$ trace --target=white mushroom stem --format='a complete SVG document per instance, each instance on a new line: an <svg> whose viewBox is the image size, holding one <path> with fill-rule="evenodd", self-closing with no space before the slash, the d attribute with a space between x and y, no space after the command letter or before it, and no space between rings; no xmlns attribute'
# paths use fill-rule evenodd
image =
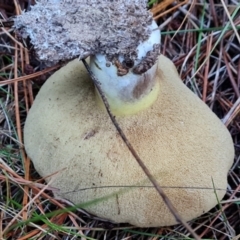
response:
<svg viewBox="0 0 240 240"><path fill-rule="evenodd" d="M123 76L119 76L117 66L107 61L106 56L98 54L90 58L90 65L91 69L98 79L101 85L101 87L109 102L111 109L114 114L120 115L124 115L133 114L148 107L156 100L158 93L159 88L158 84L155 80L155 77L157 69L157 62L149 69L145 72L141 74L136 74L133 69L146 57L147 53L153 50L155 44L160 44L160 32L157 28L157 24L153 21L150 26L151 34L149 38L145 41L139 44L137 48L137 57L134 61L134 66L130 68L127 74ZM121 63L124 59L122 55L117 59Z"/></svg>

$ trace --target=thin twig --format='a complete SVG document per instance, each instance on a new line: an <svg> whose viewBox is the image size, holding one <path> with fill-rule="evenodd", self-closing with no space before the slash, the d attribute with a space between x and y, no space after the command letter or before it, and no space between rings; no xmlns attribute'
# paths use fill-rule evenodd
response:
<svg viewBox="0 0 240 240"><path fill-rule="evenodd" d="M156 180L145 165L129 141L120 127L115 118L111 113L109 104L101 88L101 84L90 69L90 68L85 59L82 59L82 61L93 81L95 86L97 89L101 97L106 108L108 114L111 120L121 137L131 153L134 157L138 163L139 165L147 176L156 189L159 194L172 214L175 218L177 222L181 223L192 235L195 239L200 239L187 222L184 221L179 214L176 209L173 205L170 200L164 192Z"/></svg>
<svg viewBox="0 0 240 240"><path fill-rule="evenodd" d="M223 0L221 0L222 5L226 14L233 29L235 33L235 35L240 45L240 36L238 30L237 30L235 25L233 21L233 19L230 14L228 8ZM240 9L240 5L237 5L237 7L236 11L238 11Z"/></svg>
<svg viewBox="0 0 240 240"><path fill-rule="evenodd" d="M210 61L210 57L209 57L206 63L206 67L205 69L204 76L203 89L202 98L203 102L207 103L206 102L207 98L207 93L208 83L209 85L208 81L209 69ZM207 53L206 55L208 56L210 52L212 45L213 36L211 33L209 37L207 40Z"/></svg>
<svg viewBox="0 0 240 240"><path fill-rule="evenodd" d="M62 64L58 64L53 66L37 72L24 76L18 77L12 79L6 80L0 82L0 87L1 87L7 84L11 84L17 82L23 81L25 80L29 80L37 77L47 73L51 71L55 70L62 66Z"/></svg>
<svg viewBox="0 0 240 240"><path fill-rule="evenodd" d="M240 109L239 105L240 107L240 96L235 103L234 103L229 111L224 117L222 120L223 123L227 126L228 126L237 114L235 115L234 113L239 107Z"/></svg>

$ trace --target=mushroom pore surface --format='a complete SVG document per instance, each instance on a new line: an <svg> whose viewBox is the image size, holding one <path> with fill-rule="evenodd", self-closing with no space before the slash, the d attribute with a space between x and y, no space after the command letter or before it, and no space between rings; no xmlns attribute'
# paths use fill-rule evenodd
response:
<svg viewBox="0 0 240 240"><path fill-rule="evenodd" d="M52 186L58 189L54 192L55 196L67 199L90 212L104 218L117 222L129 223L141 227L153 227L177 224L175 220L119 136L105 111L98 107L95 100L94 87L88 75L81 62L74 60L51 76L40 90L30 111L25 124L24 135L26 150L39 174L44 177L56 173L45 180L53 179ZM125 117L116 118L131 143L150 171L158 181L184 220L190 220L210 210L225 195L227 184L227 173L233 161L234 152L232 140L226 128L209 108L183 84L172 62L164 56L159 56L157 78L160 88L158 98L152 106L137 114ZM216 189L216 195L213 189L213 182Z"/></svg>

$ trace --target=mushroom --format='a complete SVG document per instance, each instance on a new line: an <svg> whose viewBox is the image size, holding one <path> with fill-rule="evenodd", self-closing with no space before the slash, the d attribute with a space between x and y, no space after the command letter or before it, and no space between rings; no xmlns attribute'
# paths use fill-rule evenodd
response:
<svg viewBox="0 0 240 240"><path fill-rule="evenodd" d="M165 57L156 53L159 49L159 43L153 40L149 46L148 41L156 36L160 38L158 31L153 31L156 24L152 21L144 28L148 37L142 37L135 47L129 39L130 45L121 46L121 40L118 44L119 49L110 48L111 43L103 40L100 48L95 51L91 44L95 44L94 40L79 51L85 56L84 52L95 52L90 58L89 64L96 75L109 102L110 107L127 137L143 160L147 167L157 180L183 219L187 221L197 217L213 208L225 194L227 185L227 174L233 162L234 151L231 136L223 124L207 106L183 84L173 63ZM53 193L56 197L65 198L82 207L91 213L118 223L128 223L141 227L152 227L174 225L176 221L131 154L112 125L110 120L83 64L76 59L72 61L51 76L40 90L28 115L24 129L25 148L39 174L49 181L53 177L52 185L59 190ZM147 2L134 0L136 9L148 16L147 12L143 6ZM28 13L24 13L16 22L16 27L21 28L24 18L28 19ZM121 11L126 12L129 1L118 1L114 4L122 3ZM31 33L33 26L27 26L23 33ZM32 9L33 13L42 5L42 1ZM36 50L43 57L41 46L37 45ZM64 4L70 1L56 1L64 8ZM75 42L75 46L85 46L83 42ZM98 2L99 10L102 3ZM80 14L78 7L75 12ZM113 28L109 27L110 35ZM125 54L126 48L130 51ZM143 50L136 49L141 46Z"/></svg>

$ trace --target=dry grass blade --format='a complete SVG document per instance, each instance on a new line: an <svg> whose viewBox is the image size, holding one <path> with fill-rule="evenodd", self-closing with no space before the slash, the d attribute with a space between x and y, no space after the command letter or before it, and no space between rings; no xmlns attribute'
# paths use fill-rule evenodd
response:
<svg viewBox="0 0 240 240"><path fill-rule="evenodd" d="M225 125L228 126L234 119L236 117L240 115L240 96L235 103L233 105L227 114L223 119L224 120L222 120Z"/></svg>
<svg viewBox="0 0 240 240"><path fill-rule="evenodd" d="M48 185L45 185L45 187L39 191L38 195L37 193L36 195L33 199L26 204L17 215L14 216L14 217L8 224L5 228L2 233L3 235L7 232L10 227L20 216L22 214L25 212L26 212L28 206L34 202L48 187L49 184L50 186L51 182L50 181ZM23 217L24 219L24 214Z"/></svg>
<svg viewBox="0 0 240 240"><path fill-rule="evenodd" d="M0 82L0 86L2 86L15 83L16 82L21 82L23 81L32 79L45 74L54 71L52 70L56 70L60 68L62 64L57 64L57 65L50 67L38 72L30 74L25 76L17 77L13 79L2 81Z"/></svg>
<svg viewBox="0 0 240 240"><path fill-rule="evenodd" d="M169 9L165 9L170 5L172 5L170 4L177 2L174 0L167 0L160 2L161 3L155 5L151 10L151 11L153 14L155 20L156 20L165 15L172 12L177 9L181 6L182 6L190 2L189 0L186 0L182 2L180 2L174 6ZM161 11L166 10L163 12Z"/></svg>

